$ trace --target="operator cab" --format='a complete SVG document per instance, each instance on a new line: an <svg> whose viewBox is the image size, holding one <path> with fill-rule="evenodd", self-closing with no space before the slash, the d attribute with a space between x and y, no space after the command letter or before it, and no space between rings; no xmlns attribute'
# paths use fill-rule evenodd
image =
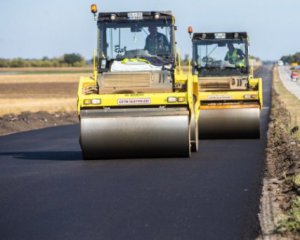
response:
<svg viewBox="0 0 300 240"><path fill-rule="evenodd" d="M243 32L236 32L234 33L194 33L192 40L193 44L193 70L196 75L197 73L199 77L228 76L240 76L249 74L248 49L248 38L247 33Z"/></svg>
<svg viewBox="0 0 300 240"><path fill-rule="evenodd" d="M118 67L118 63L134 62L135 61L147 63L152 66L171 68L174 64L175 58L174 41L174 20L170 12L114 12L112 13L99 13L98 18L99 39L98 42L98 54L99 58L98 71L99 73L110 71L112 67Z"/></svg>

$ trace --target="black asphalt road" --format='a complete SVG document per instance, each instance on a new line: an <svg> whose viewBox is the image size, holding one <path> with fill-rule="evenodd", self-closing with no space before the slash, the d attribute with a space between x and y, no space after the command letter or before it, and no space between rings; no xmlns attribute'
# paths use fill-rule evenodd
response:
<svg viewBox="0 0 300 240"><path fill-rule="evenodd" d="M266 132L270 102L271 71L267 66L258 71L258 75L263 77L265 89L265 106L262 112L262 138L258 140L219 140L201 141L199 153L193 154L191 159L140 159L97 161L82 161L78 139L79 129L78 125L51 128L0 137L0 240L80 239L94 239L157 240L180 239L186 240L203 239L229 240L238 239L254 239L259 231L257 215L264 163L264 150L266 143Z"/></svg>

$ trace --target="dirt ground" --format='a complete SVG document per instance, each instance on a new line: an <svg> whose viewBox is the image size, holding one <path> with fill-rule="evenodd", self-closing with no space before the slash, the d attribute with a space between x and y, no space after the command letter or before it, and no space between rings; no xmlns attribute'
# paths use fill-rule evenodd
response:
<svg viewBox="0 0 300 240"><path fill-rule="evenodd" d="M29 74L0 74L0 135L10 134L16 132L53 126L74 123L78 122L76 110L77 89L80 76L90 76L85 73L54 73L52 74L45 74L41 73ZM28 71L28 69L23 70L19 68L19 71L24 72ZM66 72L71 70L65 69ZM43 69L38 70L43 72ZM78 72L80 69L76 69Z"/></svg>
<svg viewBox="0 0 300 240"><path fill-rule="evenodd" d="M37 129L62 125L77 123L78 119L76 112L61 112L49 113L44 111L40 111L35 113L31 112L23 112L17 115L15 114L7 114L1 117L0 118L0 135L5 135L18 132L31 130L33 129Z"/></svg>
<svg viewBox="0 0 300 240"><path fill-rule="evenodd" d="M90 76L86 74L73 73L69 74L59 74L17 74L11 75L7 74L0 75L0 116L7 114L19 114L22 112L35 112L44 111L52 113L57 112L76 112L77 87L80 76Z"/></svg>
<svg viewBox="0 0 300 240"><path fill-rule="evenodd" d="M268 143L266 151L267 155L266 164L266 171L263 190L263 194L261 208L262 211L260 217L264 239L300 239L300 174L300 144L298 136L298 126L291 125L291 114L286 104L286 98L284 94L278 94L278 92L282 93L280 88L278 88L278 76L276 71L274 71L272 102L272 106L268 134Z"/></svg>
<svg viewBox="0 0 300 240"><path fill-rule="evenodd" d="M87 72L92 72L92 68L94 68L90 65L83 67L37 67L17 68L0 68L0 74L7 73L51 73L76 73L74 72L80 73Z"/></svg>

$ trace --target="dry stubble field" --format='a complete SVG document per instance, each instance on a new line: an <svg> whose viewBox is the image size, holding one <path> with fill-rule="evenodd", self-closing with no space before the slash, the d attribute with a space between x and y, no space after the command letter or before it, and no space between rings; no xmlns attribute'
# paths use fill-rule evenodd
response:
<svg viewBox="0 0 300 240"><path fill-rule="evenodd" d="M7 114L19 114L25 111L37 112L40 111L54 112L61 111L76 111L76 107L77 87L80 76L90 76L86 73L75 73L31 74L14 74L13 75L7 74L0 75L0 116Z"/></svg>
<svg viewBox="0 0 300 240"><path fill-rule="evenodd" d="M90 68L48 68L44 69L42 68L36 69L31 68L27 69L0 69L0 135L40 128L74 123L78 122L76 111L77 89L80 76L89 76L92 71Z"/></svg>

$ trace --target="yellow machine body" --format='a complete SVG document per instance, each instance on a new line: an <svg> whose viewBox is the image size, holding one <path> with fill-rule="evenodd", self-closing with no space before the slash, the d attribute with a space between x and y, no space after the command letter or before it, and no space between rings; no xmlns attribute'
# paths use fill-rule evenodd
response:
<svg viewBox="0 0 300 240"><path fill-rule="evenodd" d="M194 77L191 73L184 74L177 59L172 64L162 65L161 69L152 64L151 59L157 61L160 57L153 57L143 50L128 50L128 46L121 46L120 41L113 49L105 48L101 42L110 40L115 44L113 36L115 29L121 26L117 34L121 34L123 25L129 26L132 32L139 34L144 25L136 26L136 23L141 24L144 19L151 20L156 27L160 17L163 24L169 19L171 23L169 27L172 31L174 24L174 17L169 13L163 12L155 13L143 12L129 13L101 13L98 17L100 45L105 50L98 52L97 65L95 60L93 77L80 77L78 92L78 103L77 108L80 121L80 143L84 159L101 159L137 157L169 157L173 156L184 157L189 157L192 151L198 151L197 117L198 111L194 106ZM107 63L108 57L103 55L116 54L116 58ZM120 70L112 70L116 61ZM137 68L146 67L141 70L132 70L132 65ZM171 47L175 46L175 41L171 38ZM131 55L144 53L146 57ZM105 28L108 24L112 26L111 30ZM123 53L124 57L120 58Z"/></svg>
<svg viewBox="0 0 300 240"><path fill-rule="evenodd" d="M190 156L191 150L196 149L198 142L197 129L192 130L197 126L196 119L192 113L194 110L191 78L186 75L176 74L177 83L186 85L187 90L183 92L157 93L144 93L100 94L94 93L90 94L91 89L96 88L96 81L92 78L82 77L79 82L78 95L78 112L81 124L81 144L84 158L88 159L138 157L168 157L173 156L186 157Z"/></svg>
<svg viewBox="0 0 300 240"><path fill-rule="evenodd" d="M240 91L200 91L199 94L200 103L199 110L201 113L199 117L199 137L204 139L225 138L259 138L260 134L260 112L263 105L262 90L262 78L251 79L252 84L256 82L254 90Z"/></svg>
<svg viewBox="0 0 300 240"><path fill-rule="evenodd" d="M248 38L246 33L195 33L193 37L193 49L194 77L198 78L199 106L198 106L200 113L198 121L199 133L199 138L205 139L240 138L260 138L260 114L263 103L263 97L262 78L253 78L253 70L249 68L248 57ZM220 51L229 44L244 45L244 68L232 66L232 64L227 64L231 67L227 68L224 62L225 50ZM207 53L203 58L203 52Z"/></svg>

